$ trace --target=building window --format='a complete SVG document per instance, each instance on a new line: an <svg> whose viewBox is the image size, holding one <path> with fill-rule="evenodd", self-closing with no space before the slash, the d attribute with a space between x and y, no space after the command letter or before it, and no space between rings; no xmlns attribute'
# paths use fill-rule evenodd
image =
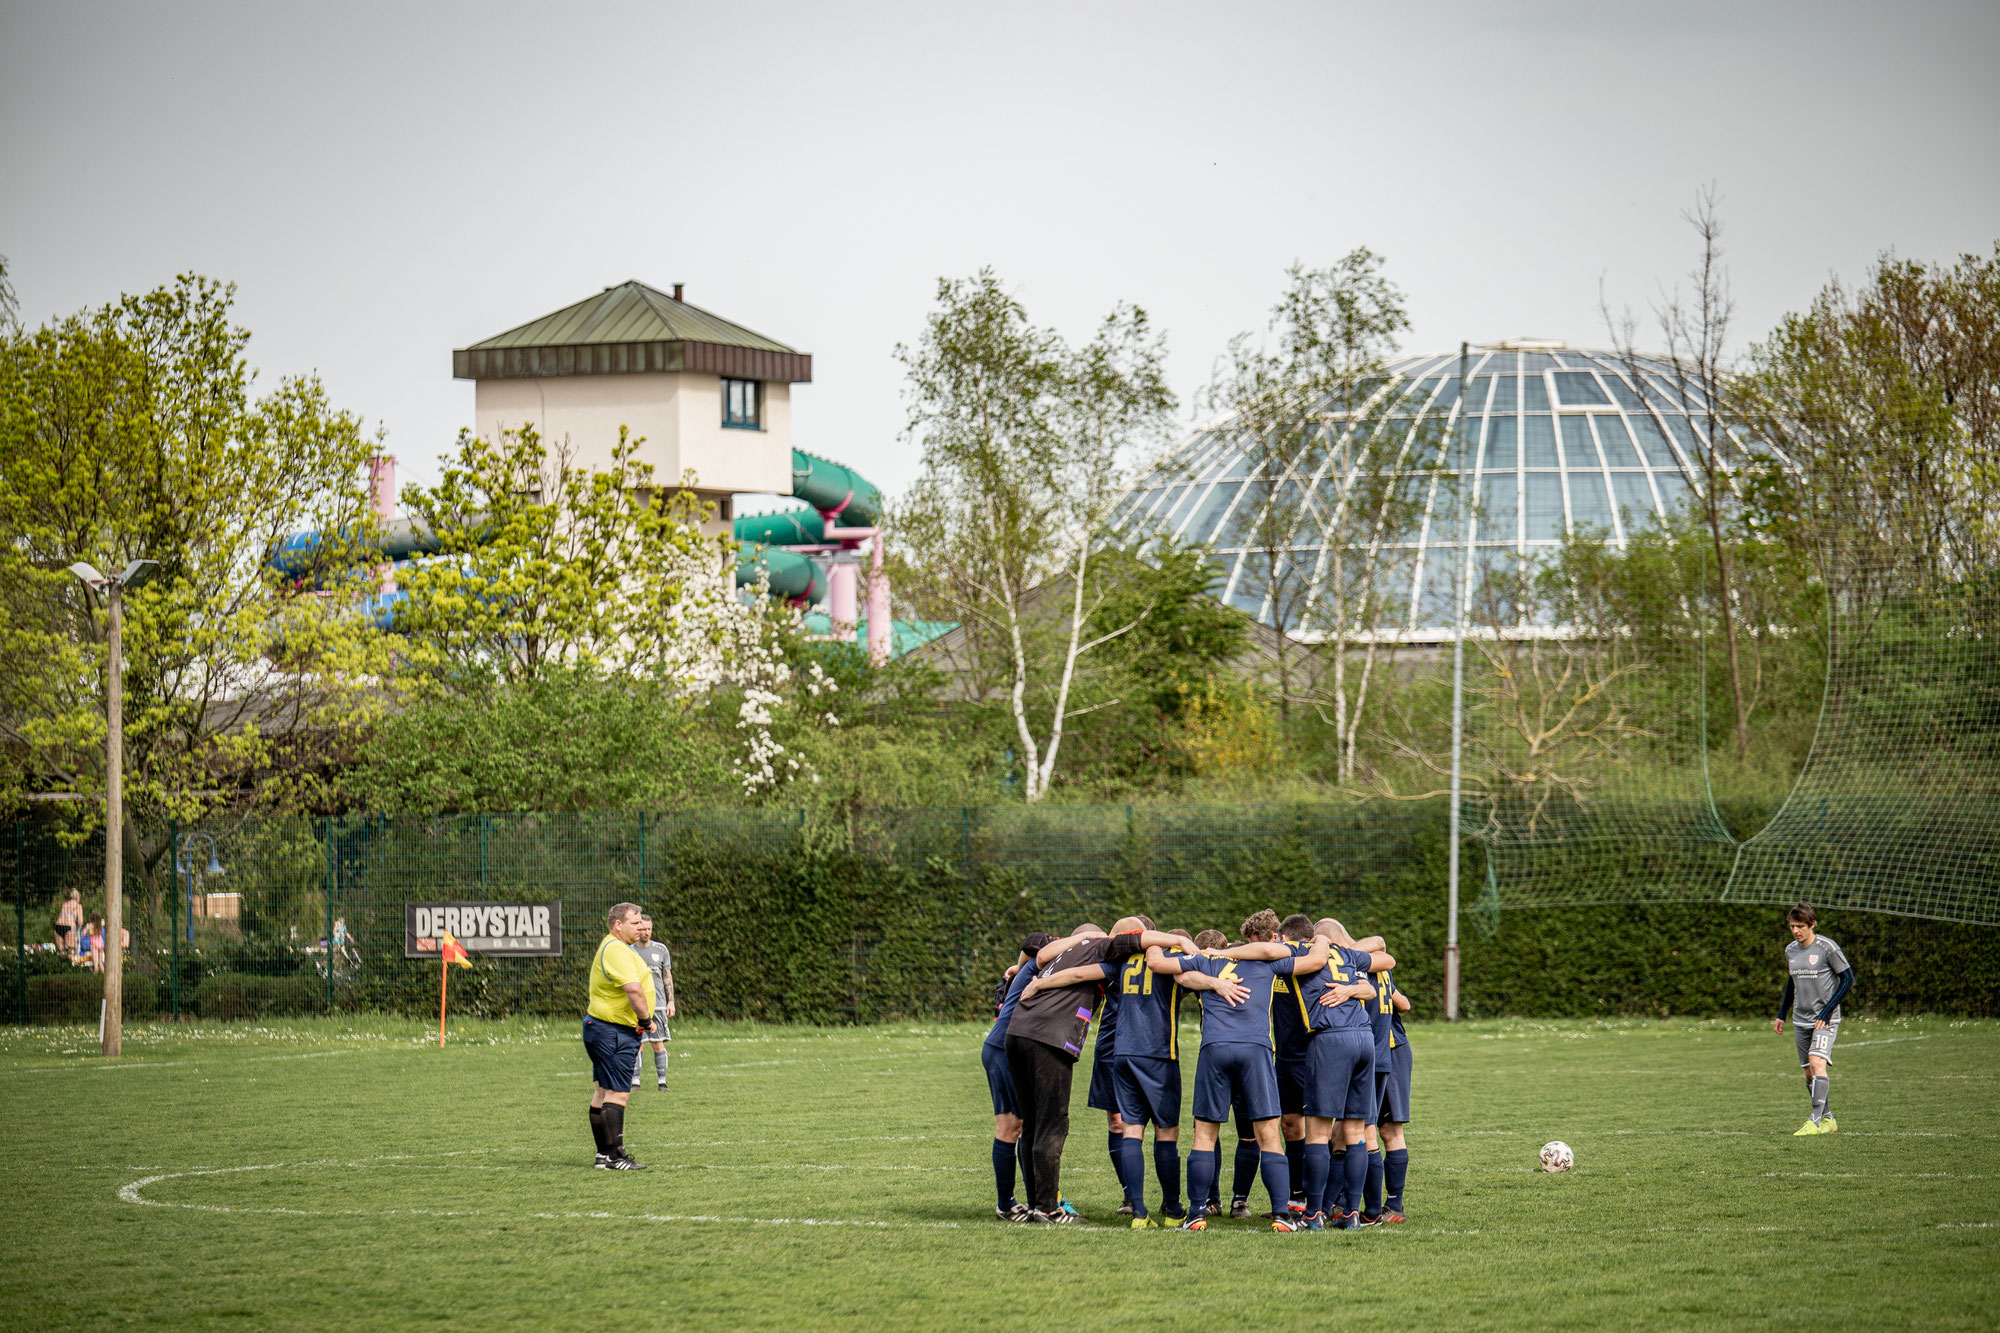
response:
<svg viewBox="0 0 2000 1333"><path fill-rule="evenodd" d="M761 429L761 382L754 380L724 378L722 382L723 396L723 427Z"/></svg>

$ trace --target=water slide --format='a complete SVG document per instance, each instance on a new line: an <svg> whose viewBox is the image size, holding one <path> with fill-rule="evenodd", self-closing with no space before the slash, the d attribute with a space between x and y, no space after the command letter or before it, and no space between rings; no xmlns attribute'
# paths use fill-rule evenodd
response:
<svg viewBox="0 0 2000 1333"><path fill-rule="evenodd" d="M734 579L741 586L766 578L770 595L784 597L801 609L828 600L827 639L850 640L863 625L870 659L878 664L887 660L894 648L880 527L882 504L879 490L862 476L841 465L794 448L791 462L792 494L812 508L739 516L732 526L739 550ZM866 617L858 616L859 550L864 541L871 544Z"/></svg>

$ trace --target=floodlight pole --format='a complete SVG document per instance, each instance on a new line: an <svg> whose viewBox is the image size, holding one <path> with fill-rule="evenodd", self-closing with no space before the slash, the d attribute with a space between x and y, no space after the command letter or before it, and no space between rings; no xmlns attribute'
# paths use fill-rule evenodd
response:
<svg viewBox="0 0 2000 1333"><path fill-rule="evenodd" d="M154 560L134 560L120 572L106 576L84 561L69 568L87 587L105 592L107 612L106 716L107 720L105 867L105 968L100 1053L109 1059L122 1055L122 974L123 962L122 839L123 806L122 795L122 595L124 590L144 582L156 568Z"/></svg>
<svg viewBox="0 0 2000 1333"><path fill-rule="evenodd" d="M105 890L106 904L104 1002L101 1045L102 1056L113 1059L122 1055L122 980L123 958L122 867L122 584L114 577L106 582L108 620Z"/></svg>
<svg viewBox="0 0 2000 1333"><path fill-rule="evenodd" d="M1470 573L1470 533L1467 518L1467 476L1465 455L1468 414L1467 386L1470 343L1462 341L1459 368L1456 468L1458 484L1456 533L1461 549L1461 572L1456 584L1454 627L1448 869L1448 907L1444 1015L1448 1022L1459 1018L1460 979L1459 925L1463 715L1463 660L1465 617Z"/></svg>

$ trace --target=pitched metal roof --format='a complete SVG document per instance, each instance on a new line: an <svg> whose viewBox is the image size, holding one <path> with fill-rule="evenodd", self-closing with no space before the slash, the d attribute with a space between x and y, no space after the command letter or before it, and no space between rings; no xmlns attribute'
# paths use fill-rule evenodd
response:
<svg viewBox="0 0 2000 1333"><path fill-rule="evenodd" d="M649 370L711 370L765 379L810 381L810 355L634 280L604 290L597 295L454 352L454 376L475 379L564 374L614 373Z"/></svg>

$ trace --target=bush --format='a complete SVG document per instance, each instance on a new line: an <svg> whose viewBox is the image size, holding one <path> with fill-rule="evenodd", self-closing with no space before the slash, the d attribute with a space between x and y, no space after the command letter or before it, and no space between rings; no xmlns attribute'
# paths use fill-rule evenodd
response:
<svg viewBox="0 0 2000 1333"><path fill-rule="evenodd" d="M27 1017L30 1022L98 1021L104 989L104 974L73 967L68 974L30 975L26 981ZM152 977L128 970L124 980L124 1016L127 1020L152 1016L157 1010L155 987ZM13 988L10 977L9 992L3 997L8 1011L15 1007L18 994Z"/></svg>
<svg viewBox="0 0 2000 1333"><path fill-rule="evenodd" d="M202 1018L228 1019L322 1013L326 1007L326 987L323 979L315 975L291 974L273 976L241 973L220 973L204 979L195 1003ZM189 998L184 991L181 1006L184 1013L190 1010Z"/></svg>

